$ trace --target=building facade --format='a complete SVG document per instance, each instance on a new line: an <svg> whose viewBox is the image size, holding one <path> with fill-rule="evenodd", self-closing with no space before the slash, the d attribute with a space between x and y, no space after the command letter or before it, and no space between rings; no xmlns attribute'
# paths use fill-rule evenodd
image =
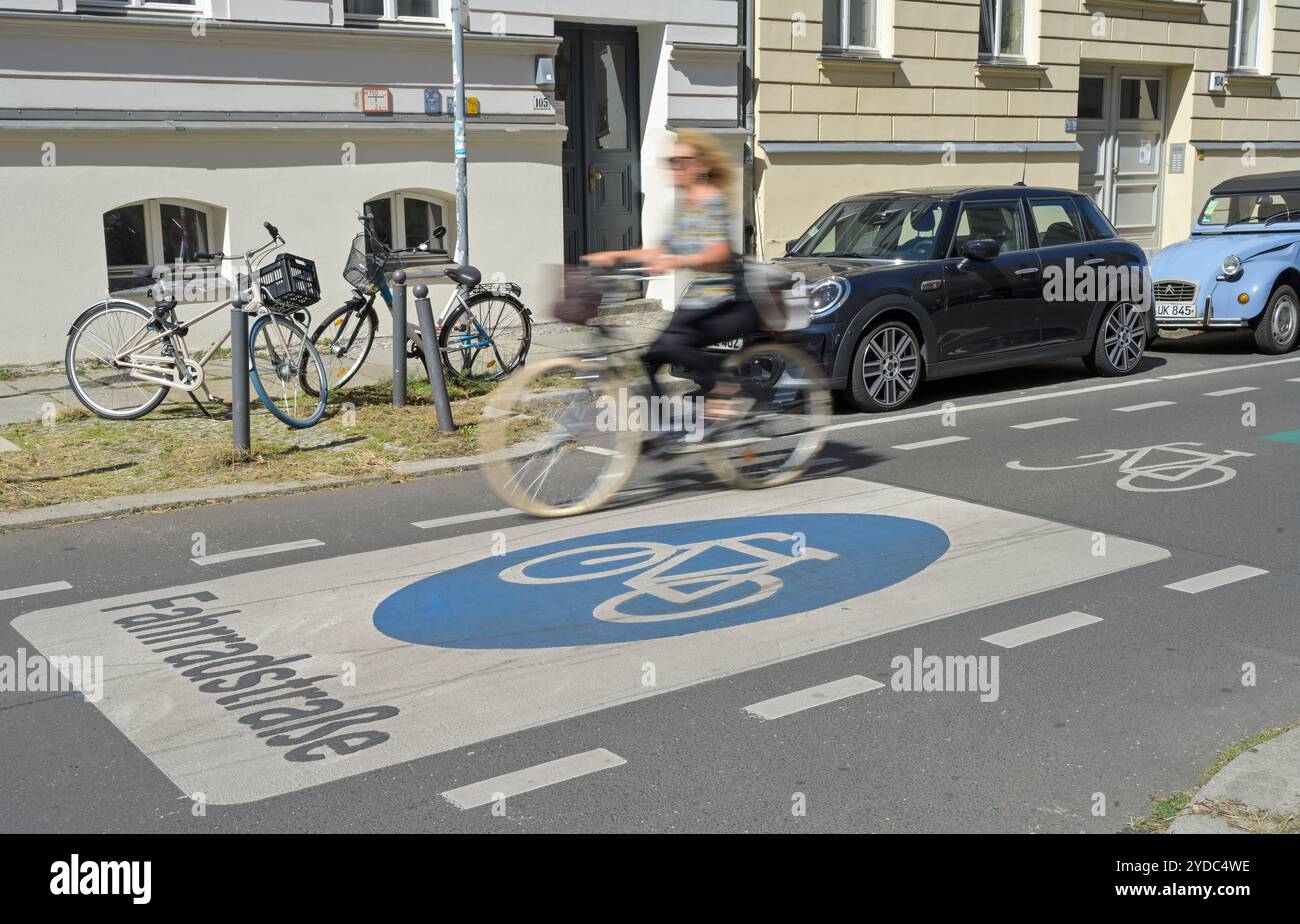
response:
<svg viewBox="0 0 1300 924"><path fill-rule="evenodd" d="M1092 195L1124 236L1152 249L1184 238L1211 185L1244 172L1289 169L1300 153L1300 0L757 0L755 175L759 237L764 255L775 256L833 201L850 194L907 187L1026 183L1079 189Z"/></svg>
<svg viewBox="0 0 1300 924"><path fill-rule="evenodd" d="M416 245L442 223L449 253L457 240L451 106L452 66L447 0L0 0L0 238L0 266L15 298L0 308L9 335L0 342L0 364L61 358L68 325L89 303L148 281L151 268L210 251L239 252L264 241L263 220L277 224L291 251L316 261L327 305L341 303L350 292L339 275L366 206L398 247ZM469 97L469 259L488 278L510 279L523 285L526 300L544 315L554 266L585 252L656 240L671 213L672 199L660 166L677 126L714 132L741 164L744 156L742 4L729 0L473 0L467 23L465 78ZM228 260L202 269L232 279L237 265ZM220 316L195 336L218 335ZM649 294L671 300L671 282Z"/></svg>

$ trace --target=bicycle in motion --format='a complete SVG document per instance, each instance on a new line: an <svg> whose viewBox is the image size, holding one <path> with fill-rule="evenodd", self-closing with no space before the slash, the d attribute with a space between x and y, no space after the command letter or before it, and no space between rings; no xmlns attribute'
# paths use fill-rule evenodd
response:
<svg viewBox="0 0 1300 924"><path fill-rule="evenodd" d="M710 420L700 412L704 399L653 395L640 355L645 346L598 346L572 356L549 359L514 375L494 393L485 410L483 443L492 461L483 469L489 485L503 501L538 517L568 516L598 509L628 481L646 440L654 439L656 451L668 455L700 454L717 478L739 488L762 488L789 483L810 466L826 442L831 403L820 368L807 353L792 343L773 338L728 354L717 382L736 396L737 413ZM590 277L597 288L608 288L643 269L632 267ZM695 425L664 440L651 417ZM616 343L609 329L597 321L593 327L605 341Z"/></svg>
<svg viewBox="0 0 1300 924"><path fill-rule="evenodd" d="M72 390L82 405L102 418L120 420L141 418L155 409L173 388L186 392L203 409L195 395L201 388L210 402L223 403L207 389L205 368L231 335L229 330L203 353L191 354L186 339L192 327L235 303L233 297L184 320L177 318L175 288L160 280L152 289L156 307L151 309L125 298L111 297L88 308L71 325L65 352L65 369ZM306 309L321 298L314 263L286 252L268 264L266 258L286 244L274 224L263 222L271 241L243 253L244 271L236 280L248 313L255 316L249 328L249 368L232 374L248 374L261 403L276 417L293 428L311 427L324 416L327 394L326 366L306 335L311 316ZM195 260L218 261L226 259L224 252L195 254Z"/></svg>
<svg viewBox="0 0 1300 924"><path fill-rule="evenodd" d="M512 282L483 285L479 269L462 264L442 271L458 285L436 318L438 348L447 374L463 382L486 382L502 378L524 363L531 343L531 314L519 299L521 288ZM411 248L392 250L377 232L372 212L359 216L364 230L355 237L342 275L355 292L347 302L326 317L312 334L312 341L326 362L330 388L338 390L349 383L364 364L373 346L379 321L374 305L378 296L392 310L393 298L388 282L389 270L405 258L431 253L431 242L445 237L446 229L440 225L429 240ZM406 356L424 362L424 352L418 324L406 323Z"/></svg>

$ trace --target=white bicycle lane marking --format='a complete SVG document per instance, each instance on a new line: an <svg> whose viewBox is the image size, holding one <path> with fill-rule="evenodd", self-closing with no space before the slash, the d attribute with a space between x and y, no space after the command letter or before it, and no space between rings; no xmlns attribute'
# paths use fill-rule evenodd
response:
<svg viewBox="0 0 1300 924"><path fill-rule="evenodd" d="M518 576L555 578L586 561L588 570L630 568L609 581L634 583L613 594L600 582L517 584L493 576L497 593L524 594L525 604L506 612L453 614L471 627L495 618L511 628L539 612L550 621L573 614L575 599L617 621L584 616L596 629L636 640L597 644L490 647L491 638L453 647L407 642L375 626L379 606L423 583L482 601L481 590L456 574L477 567L496 575L510 566L493 557L491 531L318 560L23 614L11 623L32 647L47 655L103 654L105 695L94 705L186 795L202 792L214 805L254 801L390 766L520 731L1163 560L1169 551L1129 539L1111 538L1106 556L1091 555L1092 530L935 495L846 478L830 478L759 492L719 492L702 511L674 501L560 521L530 522L510 527L511 562L526 562ZM805 553L826 548L814 525L797 560L742 519L777 516L799 518L860 516L897 519L947 536L946 550L920 570L864 593L853 575L870 571L875 560L909 552L836 541L837 560ZM740 620L702 631L637 618L660 607L672 609L679 623L723 618L700 614L747 593L769 597L731 612ZM690 562L692 586L657 567L691 552L689 532L699 529L721 537L707 558ZM588 551L618 541L601 535L644 528L686 536L659 548ZM567 562L527 552L559 541L574 549ZM787 615L746 622L748 611L788 604ZM851 580L833 586L823 577L829 567L847 571ZM723 554L748 556L745 569L735 569ZM815 607L806 602L828 585L834 591ZM440 620L439 613L413 610L412 620ZM646 664L654 665L655 684L643 682Z"/></svg>
<svg viewBox="0 0 1300 924"><path fill-rule="evenodd" d="M1206 451L1200 449L1204 444L1197 442L1171 442L1132 449L1110 450L1076 456L1077 462L1054 466L1031 466L1017 460L1006 463L1006 467L1013 470L1031 472L1054 472L1118 463L1121 476L1115 485L1123 490L1142 493L1176 492L1205 489L1230 481L1237 475L1237 470L1223 463L1236 458L1253 458L1255 454L1238 450ZM1148 462L1149 457L1164 455L1164 459Z"/></svg>

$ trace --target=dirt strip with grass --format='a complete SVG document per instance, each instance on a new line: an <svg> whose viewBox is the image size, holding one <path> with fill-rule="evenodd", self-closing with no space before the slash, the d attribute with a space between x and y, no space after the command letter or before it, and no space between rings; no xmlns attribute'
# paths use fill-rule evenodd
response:
<svg viewBox="0 0 1300 924"><path fill-rule="evenodd" d="M410 382L406 408L392 408L389 385L366 386L333 394L324 419L313 428L297 431L282 424L255 402L251 417L252 452L236 453L232 447L232 427L228 407L208 407L216 419L209 419L190 401L168 401L147 417L133 421L108 421L79 410L62 412L50 427L41 422L0 426L0 434L20 449L0 454L0 512L47 505L188 488L234 485L246 482L281 482L373 476L398 478L394 463L470 455L478 451L479 432L488 386L449 385L457 433L440 434L427 382Z"/></svg>

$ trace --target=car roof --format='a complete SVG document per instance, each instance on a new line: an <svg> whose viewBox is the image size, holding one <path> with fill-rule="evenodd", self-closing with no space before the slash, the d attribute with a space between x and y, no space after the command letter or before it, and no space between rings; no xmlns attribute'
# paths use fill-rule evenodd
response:
<svg viewBox="0 0 1300 924"><path fill-rule="evenodd" d="M1214 187L1211 191L1212 196L1252 193L1272 192L1286 190L1300 190L1300 171L1283 171L1270 173L1246 175L1228 179Z"/></svg>
<svg viewBox="0 0 1300 924"><path fill-rule="evenodd" d="M874 192L848 197L842 201L863 201L888 196L910 196L928 198L945 199L958 197L981 198L994 198L1021 195L1046 195L1059 196L1064 195L1075 196L1080 195L1079 191L1050 187L1034 187L1015 185L1007 186L966 186L909 188Z"/></svg>

